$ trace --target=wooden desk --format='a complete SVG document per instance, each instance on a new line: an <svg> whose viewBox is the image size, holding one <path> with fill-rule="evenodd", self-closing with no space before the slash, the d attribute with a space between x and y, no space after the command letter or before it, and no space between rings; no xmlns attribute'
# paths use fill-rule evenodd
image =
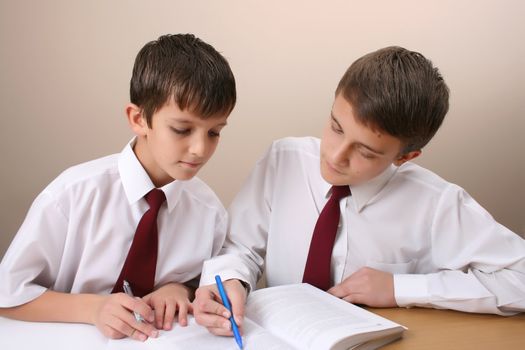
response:
<svg viewBox="0 0 525 350"><path fill-rule="evenodd" d="M403 338L381 348L386 350L417 349L434 350L455 349L470 350L499 349L503 350L512 349L525 349L525 314L520 314L516 316L507 317L495 315L462 313L454 311L418 308L405 309L401 308L393 309L382 309L368 308L368 310L410 328L404 334Z"/></svg>

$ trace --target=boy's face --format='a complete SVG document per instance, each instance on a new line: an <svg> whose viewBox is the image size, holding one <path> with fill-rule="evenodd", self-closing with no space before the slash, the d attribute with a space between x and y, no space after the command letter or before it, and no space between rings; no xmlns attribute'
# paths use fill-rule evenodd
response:
<svg viewBox="0 0 525 350"><path fill-rule="evenodd" d="M335 99L329 119L323 133L321 141L321 176L332 185L357 185L365 182L379 175L392 163L398 165L419 155L420 151L415 151L405 155L400 155L403 144L399 139L381 131L374 130L358 122L354 115L352 106L340 93Z"/></svg>
<svg viewBox="0 0 525 350"><path fill-rule="evenodd" d="M151 128L149 128L138 107L132 104L127 107L128 118L133 130L138 136L134 150L139 160L156 186L160 187L174 180L187 180L192 178L212 156L218 144L220 132L226 124L228 115L215 116L205 119L187 110L181 111L176 103L171 99L165 105L153 114Z"/></svg>

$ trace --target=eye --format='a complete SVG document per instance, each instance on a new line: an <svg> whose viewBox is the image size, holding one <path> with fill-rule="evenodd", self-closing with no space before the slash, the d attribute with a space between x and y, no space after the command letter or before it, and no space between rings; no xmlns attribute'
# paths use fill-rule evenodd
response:
<svg viewBox="0 0 525 350"><path fill-rule="evenodd" d="M191 133L191 129L179 129L171 127L171 130L177 134L180 135L187 135Z"/></svg>
<svg viewBox="0 0 525 350"><path fill-rule="evenodd" d="M213 138L220 137L220 132L215 132L217 131L210 130L208 133L209 136Z"/></svg>
<svg viewBox="0 0 525 350"><path fill-rule="evenodd" d="M339 134L343 134L343 130L340 128L339 127L337 124L332 121L331 124L331 128L335 133Z"/></svg>
<svg viewBox="0 0 525 350"><path fill-rule="evenodd" d="M361 156L364 158L368 159L372 159L376 158L376 155L373 154L368 152L360 151Z"/></svg>

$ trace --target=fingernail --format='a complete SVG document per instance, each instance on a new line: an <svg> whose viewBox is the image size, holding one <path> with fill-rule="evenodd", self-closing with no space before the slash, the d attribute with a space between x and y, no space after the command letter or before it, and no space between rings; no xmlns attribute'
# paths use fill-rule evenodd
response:
<svg viewBox="0 0 525 350"><path fill-rule="evenodd" d="M167 322L164 324L164 329L166 330L170 330L171 328L171 324Z"/></svg>
<svg viewBox="0 0 525 350"><path fill-rule="evenodd" d="M143 342L146 341L147 337L147 336L143 334L139 334L139 340Z"/></svg>
<svg viewBox="0 0 525 350"><path fill-rule="evenodd" d="M227 311L223 312L223 317L228 318L230 318L230 313Z"/></svg>
<svg viewBox="0 0 525 350"><path fill-rule="evenodd" d="M227 322L223 323L223 328L228 329L228 331L231 327L231 323L230 322Z"/></svg>
<svg viewBox="0 0 525 350"><path fill-rule="evenodd" d="M241 326L242 322L242 317L240 316L234 316L234 319L237 325L240 326Z"/></svg>
<svg viewBox="0 0 525 350"><path fill-rule="evenodd" d="M155 330L151 332L151 337L156 338L158 337L159 333L157 330Z"/></svg>

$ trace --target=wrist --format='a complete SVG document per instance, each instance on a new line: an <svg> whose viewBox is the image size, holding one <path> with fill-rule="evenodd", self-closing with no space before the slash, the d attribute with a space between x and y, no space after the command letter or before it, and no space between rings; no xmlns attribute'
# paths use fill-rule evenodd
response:
<svg viewBox="0 0 525 350"><path fill-rule="evenodd" d="M250 287L249 283L246 282L241 280L238 280L243 287L244 287L246 294L247 295L248 295L250 291Z"/></svg>
<svg viewBox="0 0 525 350"><path fill-rule="evenodd" d="M94 325L96 325L98 321L98 316L103 305L105 301L108 296L92 294L86 294L82 295L83 300L81 303L80 317L83 321L82 322Z"/></svg>

